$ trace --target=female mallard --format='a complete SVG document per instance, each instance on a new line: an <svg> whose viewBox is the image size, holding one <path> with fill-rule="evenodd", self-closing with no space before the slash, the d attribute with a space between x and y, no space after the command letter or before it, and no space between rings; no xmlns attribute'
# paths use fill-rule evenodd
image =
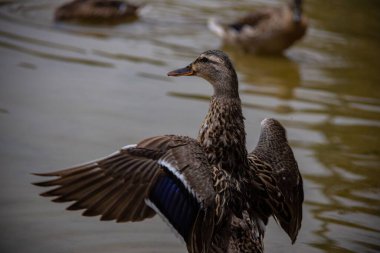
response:
<svg viewBox="0 0 380 253"><path fill-rule="evenodd" d="M136 19L139 6L132 4L126 2L122 0L74 0L70 2L65 4L56 9L54 16L55 21L74 22L114 23L118 23Z"/></svg>
<svg viewBox="0 0 380 253"><path fill-rule="evenodd" d="M307 20L302 14L302 0L292 0L293 2L281 7L264 8L251 13L236 21L230 24L221 24L213 18L209 20L209 28L220 37L224 39L224 43L237 45L250 52L260 54L279 54L291 46L295 42L299 40L305 35L307 28Z"/></svg>
<svg viewBox="0 0 380 253"><path fill-rule="evenodd" d="M262 122L262 133L256 149L250 154L246 152L244 121L238 90L238 82L236 73L230 60L222 51L210 50L203 53L187 67L169 72L168 76L199 76L210 82L214 90L208 113L200 129L197 140L188 137L169 135L152 137L135 144L126 146L110 156L72 168L50 173L36 174L42 176L54 176L58 178L35 184L39 186L57 186L56 188L42 194L42 196L55 196L54 202L76 201L67 210L86 209L82 215L89 216L101 215L101 220L137 221L152 217L158 212L169 223L186 243L189 252L262 252L262 241L267 220L270 215L274 216L294 241L300 226L303 195L302 182L293 154L287 142L284 128L275 120L267 119Z"/></svg>

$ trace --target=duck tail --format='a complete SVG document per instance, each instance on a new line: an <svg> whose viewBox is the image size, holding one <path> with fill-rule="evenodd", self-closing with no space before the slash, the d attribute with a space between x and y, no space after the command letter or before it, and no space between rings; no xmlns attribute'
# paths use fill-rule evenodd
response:
<svg viewBox="0 0 380 253"><path fill-rule="evenodd" d="M208 21L208 28L214 33L220 37L224 37L226 32L226 31L224 27L215 17L211 17Z"/></svg>

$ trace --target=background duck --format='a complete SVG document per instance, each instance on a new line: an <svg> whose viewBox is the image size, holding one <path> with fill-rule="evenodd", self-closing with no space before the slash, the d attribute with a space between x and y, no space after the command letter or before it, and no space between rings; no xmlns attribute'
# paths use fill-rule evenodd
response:
<svg viewBox="0 0 380 253"><path fill-rule="evenodd" d="M213 17L209 21L209 29L222 38L225 43L239 46L248 51L259 54L280 54L294 43L302 38L306 32L308 24L306 17L302 14L302 0L293 0L289 4L279 7L269 7L257 10L230 24L223 24Z"/></svg>
<svg viewBox="0 0 380 253"><path fill-rule="evenodd" d="M138 16L138 11L140 6L133 4L127 2L122 0L75 0L68 3L66 3L56 9L54 16L55 21L74 22L97 23L108 23L112 24L130 21L135 20Z"/></svg>
<svg viewBox="0 0 380 253"><path fill-rule="evenodd" d="M296 193L303 196L302 181L291 150L287 143L284 129L278 121L268 119L263 121L260 140L253 153L249 154L246 149L244 120L239 96L237 75L227 55L218 50L210 50L201 54L196 60L186 67L169 72L168 76L198 76L207 80L213 87L214 93L210 102L209 110L201 126L197 140L188 137L169 135L152 137L135 144L126 146L119 151L104 158L65 170L37 175L58 178L35 184L39 186L58 186L41 196L55 196L54 202L62 202L75 201L67 210L86 209L82 215L89 216L101 215L101 220L137 221L152 217L157 213L161 215L186 243L188 251L192 253L205 252L262 252L263 247L262 242L268 217L272 215L278 219L281 225L298 223L290 234L284 225L283 227L294 239L300 227L299 210L302 206L302 198L297 198ZM283 184L278 184L277 176L297 174L296 181L293 176ZM275 209L284 206L286 211ZM288 199L295 200L296 204Z"/></svg>

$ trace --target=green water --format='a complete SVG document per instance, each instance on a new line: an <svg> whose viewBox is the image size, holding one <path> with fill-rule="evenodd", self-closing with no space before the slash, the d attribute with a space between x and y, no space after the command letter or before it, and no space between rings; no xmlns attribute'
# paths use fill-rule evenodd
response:
<svg viewBox="0 0 380 253"><path fill-rule="evenodd" d="M169 133L195 136L208 107L207 100L212 91L205 81L195 78L166 78L166 72L187 65L200 53L206 50L219 48L225 50L233 60L238 73L246 123L248 148L252 149L257 141L260 129L260 121L266 117L275 117L284 123L304 180L305 199L303 224L297 241L294 246L273 220L267 229L265 244L266 252L380 252L380 246L380 23L380 5L378 1L364 0L306 0L305 11L311 24L306 37L282 57L261 57L251 56L232 48L221 45L220 40L207 30L206 23L210 16L223 15L230 19L264 4L274 5L281 4L280 0L262 1L203 1L167 0L147 1L149 8L137 22L111 27L90 27L75 25L53 24L52 12L62 1L35 0L31 1L2 1L0 8L0 153L1 160L0 179L0 252L186 252L185 247L158 217L139 223L100 222L97 218L82 218L79 212L66 212L64 204L55 204L37 196L41 190L29 184L37 179L29 173L58 169L104 156L123 146L150 136Z"/></svg>

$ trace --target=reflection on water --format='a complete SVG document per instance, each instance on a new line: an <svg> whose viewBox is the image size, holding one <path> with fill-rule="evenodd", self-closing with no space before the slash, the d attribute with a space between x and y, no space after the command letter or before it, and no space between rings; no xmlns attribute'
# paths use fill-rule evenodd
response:
<svg viewBox="0 0 380 253"><path fill-rule="evenodd" d="M235 17L254 7L266 4L278 4L283 1L207 1L161 0L148 2L149 8L136 22L109 27L52 24L52 12L64 1L0 1L0 80L1 155L2 159L0 203L0 220L3 233L0 239L0 252L186 252L184 247L157 218L140 223L124 224L105 223L80 217L78 213L65 212L63 206L55 205L37 197L38 190L28 184L35 179L28 174L38 168L49 170L100 157L121 146L152 135L167 133L180 133L194 136L206 110L211 89L202 81L194 78L170 79L165 76L168 71L188 64L196 55L207 49L221 47L220 40L207 31L206 24L208 16L224 15L228 18ZM270 225L265 241L267 252L380 252L380 169L380 101L379 76L380 40L379 3L375 1L347 1L307 0L305 7L311 26L305 39L281 57L260 57L249 55L232 47L223 47L233 60L238 71L247 127L249 146L253 147L257 139L260 121L265 117L275 117L285 124L305 181L304 221L297 243L292 246L277 225Z"/></svg>

